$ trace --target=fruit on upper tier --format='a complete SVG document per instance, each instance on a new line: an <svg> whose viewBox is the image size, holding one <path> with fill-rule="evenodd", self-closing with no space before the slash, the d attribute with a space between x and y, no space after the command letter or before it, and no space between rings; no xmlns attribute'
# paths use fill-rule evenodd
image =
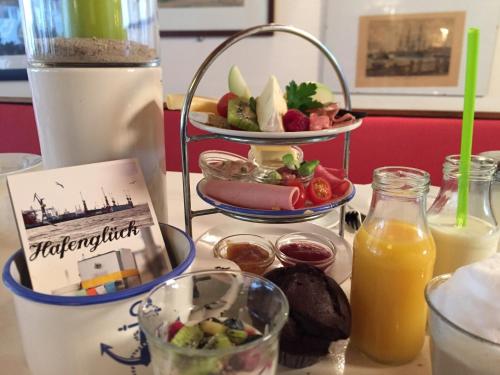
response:
<svg viewBox="0 0 500 375"><path fill-rule="evenodd" d="M306 131L311 129L309 117L316 109L320 110L333 102L335 98L331 90L325 85L321 83L309 82L302 83L298 85L292 80L286 88L286 93L283 93L275 76L270 77L261 94L256 98L252 97L250 90L238 67L234 64L229 71L228 82L230 92L224 95L219 101L217 107L217 112L227 119L228 124L234 128L250 131L277 132L292 131ZM328 117L322 128L327 128Z"/></svg>

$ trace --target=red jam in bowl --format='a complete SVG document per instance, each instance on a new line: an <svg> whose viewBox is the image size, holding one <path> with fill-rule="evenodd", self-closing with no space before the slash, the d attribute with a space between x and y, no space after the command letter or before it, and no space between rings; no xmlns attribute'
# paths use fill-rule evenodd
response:
<svg viewBox="0 0 500 375"><path fill-rule="evenodd" d="M280 251L289 257L300 260L305 261L322 261L327 259L332 256L332 252L318 245L313 244L311 243L301 242L299 243L291 243L280 246Z"/></svg>
<svg viewBox="0 0 500 375"><path fill-rule="evenodd" d="M332 250L315 243L309 242L301 241L299 242L292 242L284 244L278 247L278 252L281 253L278 257L284 266L292 266L298 263L307 263L320 269L324 270L332 264L334 260L334 254Z"/></svg>

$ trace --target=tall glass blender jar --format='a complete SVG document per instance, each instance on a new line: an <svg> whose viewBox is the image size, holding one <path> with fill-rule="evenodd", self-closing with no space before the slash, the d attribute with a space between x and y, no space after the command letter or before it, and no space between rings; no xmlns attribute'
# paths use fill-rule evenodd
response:
<svg viewBox="0 0 500 375"><path fill-rule="evenodd" d="M53 168L127 158L137 158L142 168L155 209L160 221L166 222L167 217L163 115L163 96L158 44L157 0L63 0L57 1L21 0L29 76L44 167Z"/></svg>

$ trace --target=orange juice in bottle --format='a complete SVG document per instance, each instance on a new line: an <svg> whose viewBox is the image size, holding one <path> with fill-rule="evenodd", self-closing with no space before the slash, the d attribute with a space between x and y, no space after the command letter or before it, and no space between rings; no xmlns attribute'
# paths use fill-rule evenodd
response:
<svg viewBox="0 0 500 375"><path fill-rule="evenodd" d="M351 292L352 324L351 343L375 361L392 364L408 362L417 356L421 349L424 341L427 309L424 294L425 286L432 276L435 254L435 246L427 224L425 209L425 202L429 184L429 174L417 169L401 167L385 167L374 170L373 186L374 190L370 210L364 223L356 234L353 245L354 256Z"/></svg>

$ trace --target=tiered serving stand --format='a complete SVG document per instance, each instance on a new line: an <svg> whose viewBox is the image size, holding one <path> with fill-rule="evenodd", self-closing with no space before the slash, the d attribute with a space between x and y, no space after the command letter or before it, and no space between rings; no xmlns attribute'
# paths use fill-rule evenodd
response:
<svg viewBox="0 0 500 375"><path fill-rule="evenodd" d="M187 93L181 112L181 125L180 132L182 159L182 173L185 220L186 233L192 236L192 221L194 217L219 213L241 220L262 223L292 223L315 219L327 214L327 210L310 211L303 215L287 216L271 215L267 217L263 215L249 215L244 212L229 211L220 206L213 208L193 211L191 206L190 185L190 178L188 162L188 143L211 139L219 139L251 145L288 145L307 144L332 140L340 134L344 134L343 160L342 164L347 177L348 175L350 144L350 131L359 126L361 121L357 122L355 126L348 126L336 132L325 132L319 136L317 131L299 138L295 133L282 133L282 137L276 138L257 137L250 132L236 132L241 134L236 135L230 134L214 133L190 136L187 131L191 104L197 87L208 69L218 56L233 45L244 39L258 34L280 32L292 34L306 40L318 48L328 60L334 70L342 88L345 110L351 110L350 93L344 76L340 67L334 56L325 45L312 35L300 29L290 26L274 24L269 24L249 28L233 35L217 47L203 62L194 76ZM353 197L354 189L349 195L330 207L341 206L340 213L339 235L343 238L345 221L345 203Z"/></svg>

